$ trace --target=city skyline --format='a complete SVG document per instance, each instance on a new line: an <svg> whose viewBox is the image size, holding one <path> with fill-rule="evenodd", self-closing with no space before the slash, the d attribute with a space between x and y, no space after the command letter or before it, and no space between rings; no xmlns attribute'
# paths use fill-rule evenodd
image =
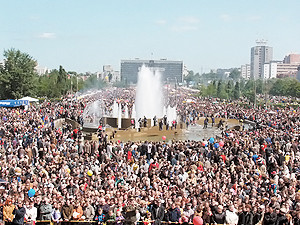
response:
<svg viewBox="0 0 300 225"><path fill-rule="evenodd" d="M30 0L26 1L3 1L0 14L1 24L0 34L1 61L3 50L13 48L26 52L36 59L41 66L45 66L51 69L58 68L60 64L70 71L84 72L89 71L93 72L100 71L103 65L111 65L117 70L120 66L121 60L140 58L141 59L155 59L182 60L191 71L198 72L206 72L212 69L238 67L243 64L250 64L250 49L254 46L257 39L268 39L268 45L273 47L274 52L273 59L283 60L284 56L290 53L298 53L300 49L299 31L297 27L300 16L297 10L300 5L300 1L292 0L287 4L280 1L267 0L262 2L257 0L253 1L212 1L208 2L193 0L188 3L175 0L160 1L156 0L150 2L134 0L123 1L119 0L109 2L89 0L89 4L82 1L40 1Z"/></svg>

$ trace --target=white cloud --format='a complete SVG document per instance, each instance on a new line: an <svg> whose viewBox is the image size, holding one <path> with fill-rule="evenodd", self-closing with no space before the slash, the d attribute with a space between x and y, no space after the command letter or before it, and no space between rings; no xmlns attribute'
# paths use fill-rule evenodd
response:
<svg viewBox="0 0 300 225"><path fill-rule="evenodd" d="M156 24L160 25L164 25L168 22L167 21L162 19L160 20L155 21Z"/></svg>
<svg viewBox="0 0 300 225"><path fill-rule="evenodd" d="M263 18L261 16L257 15L251 15L253 16L249 16L247 19L247 21L253 22L258 21L259 21Z"/></svg>
<svg viewBox="0 0 300 225"><path fill-rule="evenodd" d="M178 21L182 23L189 24L197 24L201 21L196 17L190 16L186 17L182 17L178 18Z"/></svg>
<svg viewBox="0 0 300 225"><path fill-rule="evenodd" d="M41 34L37 37L44 39L52 39L56 38L56 34L55 33L45 32Z"/></svg>
<svg viewBox="0 0 300 225"><path fill-rule="evenodd" d="M33 15L29 17L30 20L37 21L41 18L40 17L35 15Z"/></svg>
<svg viewBox="0 0 300 225"><path fill-rule="evenodd" d="M220 19L224 21L225 22L229 22L233 19L232 18L229 14L222 14L221 16L220 14Z"/></svg>
<svg viewBox="0 0 300 225"><path fill-rule="evenodd" d="M198 27L197 26L187 25L176 25L170 28L172 29L170 30L178 32L185 31L193 31L198 30Z"/></svg>
<svg viewBox="0 0 300 225"><path fill-rule="evenodd" d="M171 30L177 32L189 31L193 31L198 30L198 28L200 21L197 17L192 17L193 16L189 17L180 17L178 18L173 26L171 26Z"/></svg>

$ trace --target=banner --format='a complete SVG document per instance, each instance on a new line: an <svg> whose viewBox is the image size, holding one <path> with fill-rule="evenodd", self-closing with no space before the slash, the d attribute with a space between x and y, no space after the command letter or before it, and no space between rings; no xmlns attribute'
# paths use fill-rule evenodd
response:
<svg viewBox="0 0 300 225"><path fill-rule="evenodd" d="M27 100L0 100L0 107L18 107L22 106L29 105L29 101Z"/></svg>

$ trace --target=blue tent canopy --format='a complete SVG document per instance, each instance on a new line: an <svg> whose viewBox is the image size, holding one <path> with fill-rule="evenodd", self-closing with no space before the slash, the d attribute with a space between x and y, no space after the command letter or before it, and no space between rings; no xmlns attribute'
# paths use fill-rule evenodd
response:
<svg viewBox="0 0 300 225"><path fill-rule="evenodd" d="M30 104L29 103L29 101L27 100L0 100L0 107L18 107L26 105Z"/></svg>

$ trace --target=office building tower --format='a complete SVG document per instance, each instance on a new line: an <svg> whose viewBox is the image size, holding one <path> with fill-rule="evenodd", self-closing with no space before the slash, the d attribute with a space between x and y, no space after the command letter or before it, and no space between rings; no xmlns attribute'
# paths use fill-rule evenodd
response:
<svg viewBox="0 0 300 225"><path fill-rule="evenodd" d="M263 78L264 76L264 64L269 63L273 58L273 48L266 45L267 43L266 41L262 40L256 42L257 44L257 46L251 48L251 78L257 79L258 78Z"/></svg>

